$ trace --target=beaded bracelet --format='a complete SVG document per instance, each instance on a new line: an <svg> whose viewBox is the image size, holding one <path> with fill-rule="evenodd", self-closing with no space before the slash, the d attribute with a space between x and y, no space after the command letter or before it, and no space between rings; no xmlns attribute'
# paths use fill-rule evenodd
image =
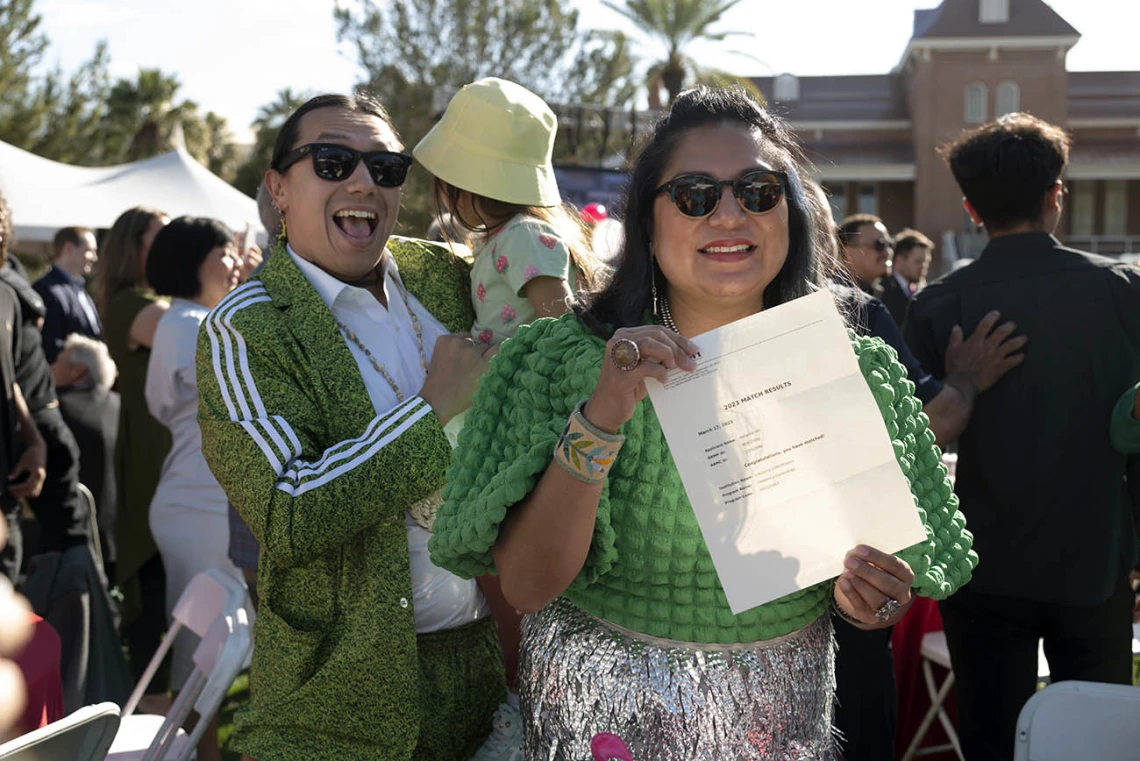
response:
<svg viewBox="0 0 1140 761"><path fill-rule="evenodd" d="M595 484L604 482L624 441L624 435L605 433L589 422L582 412L587 401L583 400L573 410L554 450L554 460L565 470L577 479L587 484Z"/></svg>
<svg viewBox="0 0 1140 761"><path fill-rule="evenodd" d="M837 580L832 582L830 600L830 606L842 620L850 624L859 628L864 629L870 625L857 619L842 608L835 598L835 589Z"/></svg>

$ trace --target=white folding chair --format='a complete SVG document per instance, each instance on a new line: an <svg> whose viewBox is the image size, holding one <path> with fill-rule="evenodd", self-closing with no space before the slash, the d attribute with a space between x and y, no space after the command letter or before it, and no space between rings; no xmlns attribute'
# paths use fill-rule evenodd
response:
<svg viewBox="0 0 1140 761"><path fill-rule="evenodd" d="M964 759L955 727L945 710L944 703L956 680L944 631L934 631L924 635L921 648L922 668L925 683L930 700L930 706L923 718L901 761L911 761L916 757L945 752L953 750L960 761ZM936 717L949 740L948 744L926 747L920 747ZM1049 681L1049 669L1040 640L1038 646L1038 681ZM935 665L947 670L947 674L940 685L936 682L933 669Z"/></svg>
<svg viewBox="0 0 1140 761"><path fill-rule="evenodd" d="M103 761L114 738L120 723L119 707L115 703L106 702L81 708L64 718L0 745L0 761Z"/></svg>
<svg viewBox="0 0 1140 761"><path fill-rule="evenodd" d="M172 626L123 710L122 724L107 757L109 761L185 761L193 756L198 742L237 674L241 671L252 648L244 582L217 568L195 575L175 607ZM166 716L136 715L134 711L175 637L184 626L202 638L194 654L195 667ZM192 710L198 714L198 721L190 736L181 728Z"/></svg>
<svg viewBox="0 0 1140 761"><path fill-rule="evenodd" d="M1078 681L1065 681L1050 685L1033 695L1020 712L1017 728L1014 761L1135 761L1140 753L1140 689L1130 685L1115 685Z"/></svg>

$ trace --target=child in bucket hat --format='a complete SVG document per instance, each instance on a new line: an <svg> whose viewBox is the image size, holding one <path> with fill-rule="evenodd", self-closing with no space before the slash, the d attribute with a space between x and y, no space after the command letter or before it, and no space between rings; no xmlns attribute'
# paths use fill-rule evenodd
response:
<svg viewBox="0 0 1140 761"><path fill-rule="evenodd" d="M440 214L449 213L452 228L463 234L475 252L471 275L471 297L475 315L471 338L494 346L513 335L518 327L541 317L558 317L570 311L570 303L579 288L593 289L601 269L589 248L579 216L562 206L551 160L557 125L556 116L542 99L519 84L496 78L484 78L463 87L451 100L442 118L413 150L414 158L435 177L435 195ZM517 663L520 617L498 591L498 577L481 578L480 585L495 614L512 692L496 714L493 734L471 761L514 761L522 758L522 725L512 666ZM454 446L462 427L463 414L452 419L444 429Z"/></svg>
<svg viewBox="0 0 1140 761"><path fill-rule="evenodd" d="M580 287L593 288L601 266L588 247L581 221L562 205L550 158L558 125L555 115L542 99L517 83L491 77L466 85L453 97L442 118L413 150L416 160L436 178L436 202L450 214L454 226L468 237L475 253L472 274L472 300L476 316L471 338L494 346L513 335L517 327L545 316L556 317L569 312L569 302Z"/></svg>

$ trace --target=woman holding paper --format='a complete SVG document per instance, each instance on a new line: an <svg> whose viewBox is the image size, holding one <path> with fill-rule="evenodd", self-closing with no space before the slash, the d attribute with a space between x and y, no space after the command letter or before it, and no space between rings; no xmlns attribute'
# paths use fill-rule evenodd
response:
<svg viewBox="0 0 1140 761"><path fill-rule="evenodd" d="M841 577L735 615L731 611L647 393L646 378L664 379L669 369L693 370L696 346L686 339L822 289L825 245L814 221L821 212L805 185L801 154L787 128L741 91L699 88L680 95L635 163L626 200L625 255L611 284L561 320L540 320L505 343L479 387L446 486L431 546L435 562L467 577L497 570L507 599L525 612L520 674L527 752L542 758L586 758L590 736L607 730L623 736L636 758L834 758L831 724L834 679L829 604L860 626L882 627L897 620L915 592L940 599L968 580L976 559L931 436L904 379L905 371L881 342L853 336L852 345L883 414L929 538L895 558L868 546L851 548Z"/></svg>

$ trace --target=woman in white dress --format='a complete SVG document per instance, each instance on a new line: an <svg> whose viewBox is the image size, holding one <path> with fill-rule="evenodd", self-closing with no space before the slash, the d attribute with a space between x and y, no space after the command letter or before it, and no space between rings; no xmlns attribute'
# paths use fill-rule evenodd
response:
<svg viewBox="0 0 1140 761"><path fill-rule="evenodd" d="M146 264L146 279L158 294L171 298L171 305L157 326L148 367L145 390L147 404L152 416L171 431L172 447L163 465L160 481L150 506L149 523L166 570L166 592L168 624L175 604L195 574L215 567L242 578L228 557L229 533L226 496L216 481L201 453L201 434L197 420L198 398L195 359L198 332L210 309L238 284L242 266L230 229L213 219L182 217L170 222L156 237ZM193 669L192 656L197 639L187 631L174 642L170 687L177 692Z"/></svg>

